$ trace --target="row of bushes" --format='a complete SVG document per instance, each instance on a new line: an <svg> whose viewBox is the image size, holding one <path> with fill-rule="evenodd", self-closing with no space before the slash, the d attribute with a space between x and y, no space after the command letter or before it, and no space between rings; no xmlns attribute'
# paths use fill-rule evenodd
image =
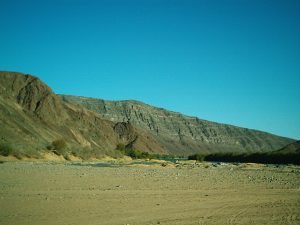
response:
<svg viewBox="0 0 300 225"><path fill-rule="evenodd" d="M98 159L102 158L107 155L116 158L122 157L124 155L119 152L120 151L99 149L84 147L74 147L70 148L67 144L64 139L57 139L59 140L54 140L51 144L47 146L47 149L53 152L58 155L62 155L66 160L69 160L71 155L78 157L84 160L88 160L94 158L98 158Z"/></svg>
<svg viewBox="0 0 300 225"><path fill-rule="evenodd" d="M64 139L57 139L47 145L46 149L56 154L57 155L62 156L67 160L69 160L71 155L78 157L84 160L88 160L94 158L102 158L106 155L108 155L115 158L119 158L125 155L135 159L146 159L159 158L159 155L155 154L152 154L135 149L130 148L126 148L125 145L118 144L115 150L107 150L76 147L72 147L68 146L68 145ZM24 157L34 157L38 158L40 155L38 150L32 151L27 148L18 148L8 143L0 143L0 155L7 156L11 155L16 157L20 159Z"/></svg>
<svg viewBox="0 0 300 225"><path fill-rule="evenodd" d="M124 144L117 144L116 149L118 151L122 154L130 157L134 159L150 159L157 158L157 155L151 154L147 152L144 152L140 150L126 147Z"/></svg>
<svg viewBox="0 0 300 225"><path fill-rule="evenodd" d="M106 153L110 155L110 152L107 152L95 149L83 148L71 148L67 144L65 140L61 139L57 139L52 142L46 146L46 149L56 154L56 155L63 156L66 160L70 160L70 155L73 155L85 160L87 160L93 158L102 158ZM34 158L41 158L41 155L39 149L33 149L27 146L26 147L18 146L11 144L7 142L1 142L0 145L0 155L5 156L13 156L19 159L21 159L25 157ZM117 153L115 156L122 155Z"/></svg>
<svg viewBox="0 0 300 225"><path fill-rule="evenodd" d="M162 160L175 161L175 160L181 158L185 158L182 156L177 156L169 154L162 154L154 153L144 152L140 150L132 148L123 144L119 143L118 145L117 143L116 150L119 152L123 155L129 156L130 157L134 159L158 159Z"/></svg>
<svg viewBox="0 0 300 225"><path fill-rule="evenodd" d="M235 153L224 153L206 154L208 155L200 154L195 154L188 157L188 159L192 160L203 161L212 161L227 162L254 163L278 164L300 164L300 153L293 153L285 154L279 153L272 152L268 153L245 153L241 154Z"/></svg>
<svg viewBox="0 0 300 225"><path fill-rule="evenodd" d="M106 155L116 158L122 157L124 155L128 156L134 159L169 159L173 157L169 155L165 155L153 154L135 149L126 147L124 144L119 144L116 146L116 150L108 151L96 149L84 148L75 148L69 149L67 143L62 139L57 139L47 146L47 149L53 152L58 155L62 155L66 159L68 160L70 155L76 156L84 160L87 160L93 158L101 158ZM268 153L225 153L203 154L197 154L191 155L187 158L191 160L204 161L234 162L249 163L247 162L260 163L283 164L300 164L300 153L291 153L285 154L273 152ZM18 148L6 142L2 142L0 145L0 155L7 156L11 155L18 158L27 157L32 157L36 158L40 157L38 150L34 149L30 149Z"/></svg>
<svg viewBox="0 0 300 225"><path fill-rule="evenodd" d="M15 145L5 142L1 142L0 145L0 155L5 156L13 156L19 159L23 158L24 157L39 158L40 156L39 151L38 153L37 149L31 148L25 148L21 146Z"/></svg>

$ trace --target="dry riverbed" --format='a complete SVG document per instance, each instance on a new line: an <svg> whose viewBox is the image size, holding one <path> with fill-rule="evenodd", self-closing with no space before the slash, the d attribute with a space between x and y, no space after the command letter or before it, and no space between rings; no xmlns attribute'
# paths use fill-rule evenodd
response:
<svg viewBox="0 0 300 225"><path fill-rule="evenodd" d="M183 163L179 165L143 164L123 165L103 163L41 162L20 162L0 162L0 224L10 225L14 224L59 225L145 225L156 224L175 225L208 224L219 225L231 224L256 225L270 224L275 225L279 224L296 225L300 224L300 166L280 166L252 164L197 164Z"/></svg>

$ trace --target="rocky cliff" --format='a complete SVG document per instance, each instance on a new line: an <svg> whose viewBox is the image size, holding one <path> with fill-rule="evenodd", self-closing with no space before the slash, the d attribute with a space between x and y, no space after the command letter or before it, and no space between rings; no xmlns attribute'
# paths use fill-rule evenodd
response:
<svg viewBox="0 0 300 225"><path fill-rule="evenodd" d="M90 149L106 154L115 149L117 144L121 143L130 148L136 148L144 151L160 153L168 153L184 155L199 152L234 151L273 151L293 142L293 140L258 131L211 122L154 107L135 101L110 101L81 97L56 95L49 87L36 77L19 73L9 72L0 72L0 142L11 143L16 147L25 151L29 149L46 150L46 146L54 140L65 139L70 149Z"/></svg>
<svg viewBox="0 0 300 225"><path fill-rule="evenodd" d="M168 111L164 109L158 108L136 101L107 101L100 99L61 95L62 101L82 106L99 114L104 118L114 122L128 122L153 136L161 145L164 149L173 153L180 153L184 152L189 153L193 152L234 151L270 151L278 149L286 144L291 142L292 140L263 132L229 125L211 122L194 117L185 116L179 113Z"/></svg>
<svg viewBox="0 0 300 225"><path fill-rule="evenodd" d="M34 76L17 73L7 72L0 72L0 121L1 125L0 134L0 141L11 143L17 148L30 149L37 149L44 150L53 140L64 139L70 147L79 148L94 148L99 150L114 149L116 145L120 140L117 134L113 129L114 123L104 119L96 113L75 105L65 103L46 85Z"/></svg>

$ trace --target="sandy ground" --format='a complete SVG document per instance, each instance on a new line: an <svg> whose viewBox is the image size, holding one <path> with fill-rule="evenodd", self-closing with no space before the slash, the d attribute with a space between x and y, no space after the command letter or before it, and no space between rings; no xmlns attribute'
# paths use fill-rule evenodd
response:
<svg viewBox="0 0 300 225"><path fill-rule="evenodd" d="M5 162L0 164L0 224L7 225L13 224L60 225L138 225L163 224L167 225L214 224L241 224L246 225L257 224L261 225L266 224L276 225L281 224L294 225L300 225L300 167L292 166L282 166L278 167L252 164L233 165L229 164L224 165L200 164L195 166L185 165L175 168L158 166L126 166L98 167L93 164L89 164L58 162Z"/></svg>

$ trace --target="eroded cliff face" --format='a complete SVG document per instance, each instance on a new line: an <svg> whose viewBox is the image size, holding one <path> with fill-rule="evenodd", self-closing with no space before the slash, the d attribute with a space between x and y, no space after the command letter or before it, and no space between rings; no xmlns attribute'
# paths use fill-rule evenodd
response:
<svg viewBox="0 0 300 225"><path fill-rule="evenodd" d="M0 141L14 143L22 148L31 148L45 149L46 145L57 139L64 138L72 148L87 148L99 151L114 150L117 144L121 143L127 146L145 151L159 153L169 153L183 155L200 152L249 151L269 151L276 150L294 141L293 140L258 131L211 122L154 107L137 101L107 101L82 97L56 95L49 87L36 77L12 72L0 72Z"/></svg>
<svg viewBox="0 0 300 225"><path fill-rule="evenodd" d="M50 87L43 83L37 78L31 75L24 75L19 73L5 72L1 72L0 83L0 95L4 97L8 101L15 101L23 107L23 109L37 116L50 123L53 121L62 121L67 118L63 108L63 104L58 96L53 93Z"/></svg>
<svg viewBox="0 0 300 225"><path fill-rule="evenodd" d="M59 139L64 139L71 148L84 148L95 149L101 151L115 149L116 145L121 141L114 129L115 123L104 119L96 113L83 107L70 104L62 101L49 87L36 77L19 73L9 72L0 72L0 121L1 125L0 136L0 140L14 144L19 148L35 148L43 150L54 140Z"/></svg>
<svg viewBox="0 0 300 225"><path fill-rule="evenodd" d="M167 150L162 147L149 132L145 132L129 123L118 123L104 118L96 112L81 106L63 101L60 96L56 95L49 87L36 77L14 72L0 72L0 142L2 141L15 144L16 148L44 150L53 140L64 139L68 144L71 149L92 149L104 154L115 149L117 145L121 143L129 147L137 148L148 152L167 153Z"/></svg>
<svg viewBox="0 0 300 225"><path fill-rule="evenodd" d="M69 96L62 96L63 101L82 106L99 114L104 118L114 122L126 122L131 124L152 135L160 144L163 148L173 153L187 152L189 153L193 152L232 151L272 151L278 149L291 142L292 140L259 131L206 121L195 117L191 117L151 106L137 101L105 101L101 99L96 99L83 97Z"/></svg>

